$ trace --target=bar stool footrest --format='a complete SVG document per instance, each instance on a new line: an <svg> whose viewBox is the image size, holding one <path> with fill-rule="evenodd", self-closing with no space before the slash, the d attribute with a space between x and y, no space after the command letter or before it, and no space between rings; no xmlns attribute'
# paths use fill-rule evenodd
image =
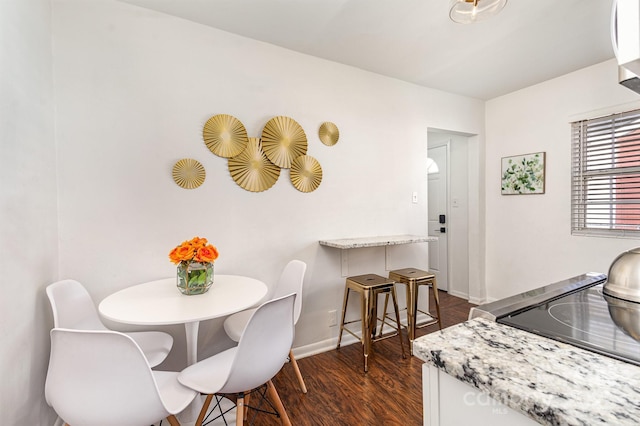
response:
<svg viewBox="0 0 640 426"><path fill-rule="evenodd" d="M431 313L420 310L416 311L430 317L431 319L418 323L416 323L416 328L422 328L439 323L439 318L435 315L431 314Z"/></svg>

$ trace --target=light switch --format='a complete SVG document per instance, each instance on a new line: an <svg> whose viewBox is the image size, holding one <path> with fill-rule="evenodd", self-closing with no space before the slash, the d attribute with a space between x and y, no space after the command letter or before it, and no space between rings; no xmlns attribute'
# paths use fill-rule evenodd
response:
<svg viewBox="0 0 640 426"><path fill-rule="evenodd" d="M412 202L414 203L418 203L418 194L417 192L413 192L412 195Z"/></svg>

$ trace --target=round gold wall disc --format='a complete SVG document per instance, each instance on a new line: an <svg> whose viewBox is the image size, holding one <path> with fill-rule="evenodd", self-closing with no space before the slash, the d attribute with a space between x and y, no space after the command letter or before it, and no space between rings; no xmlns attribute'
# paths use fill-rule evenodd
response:
<svg viewBox="0 0 640 426"><path fill-rule="evenodd" d="M329 122L325 122L320 126L318 134L320 139L322 143L328 146L332 146L336 144L339 138L339 131L337 127L334 123Z"/></svg>
<svg viewBox="0 0 640 426"><path fill-rule="evenodd" d="M303 155L294 159L291 165L290 176L291 181L295 188L302 192L311 192L318 188L322 179L322 169L318 161L314 158L307 155Z"/></svg>
<svg viewBox="0 0 640 426"><path fill-rule="evenodd" d="M248 140L246 129L242 123L234 117L226 114L218 114L210 118L205 124L203 130L203 138L206 145L212 153L221 157L228 158L233 157L241 153L246 147Z"/></svg>
<svg viewBox="0 0 640 426"><path fill-rule="evenodd" d="M306 135L303 129L296 121L288 117L279 116L273 118L266 123L262 133L262 146L267 158L276 165L283 168L289 168L293 159L307 153L307 140Z"/></svg>
<svg viewBox="0 0 640 426"><path fill-rule="evenodd" d="M185 158L187 159L182 159L176 162L173 168L172 175L176 184L185 189L191 189L199 187L204 182L206 175L205 170L201 163L196 160Z"/></svg>
<svg viewBox="0 0 640 426"><path fill-rule="evenodd" d="M280 174L280 168L272 163L261 149L260 143L260 139L251 137L248 141L246 149L238 155L228 160L228 165L229 171L232 177L237 184L246 190L254 192L259 192L264 191L272 187L278 179Z"/></svg>

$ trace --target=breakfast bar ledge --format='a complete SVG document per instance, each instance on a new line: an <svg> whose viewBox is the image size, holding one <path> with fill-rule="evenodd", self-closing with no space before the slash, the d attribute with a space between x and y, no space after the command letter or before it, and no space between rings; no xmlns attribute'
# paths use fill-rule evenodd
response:
<svg viewBox="0 0 640 426"><path fill-rule="evenodd" d="M341 270L343 278L348 276L348 250L358 248L385 246L385 267L388 262L387 246L417 243L434 242L439 238L432 236L402 235L393 235L389 236L381 236L337 239L324 240L320 240L319 244L324 246L341 249Z"/></svg>

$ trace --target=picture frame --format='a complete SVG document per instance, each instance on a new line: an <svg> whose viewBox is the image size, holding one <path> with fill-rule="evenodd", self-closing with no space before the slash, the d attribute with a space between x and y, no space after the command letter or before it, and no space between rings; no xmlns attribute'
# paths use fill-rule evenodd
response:
<svg viewBox="0 0 640 426"><path fill-rule="evenodd" d="M546 152L538 152L533 153L506 157L503 157L501 161L501 191L502 195L545 194L545 182Z"/></svg>

